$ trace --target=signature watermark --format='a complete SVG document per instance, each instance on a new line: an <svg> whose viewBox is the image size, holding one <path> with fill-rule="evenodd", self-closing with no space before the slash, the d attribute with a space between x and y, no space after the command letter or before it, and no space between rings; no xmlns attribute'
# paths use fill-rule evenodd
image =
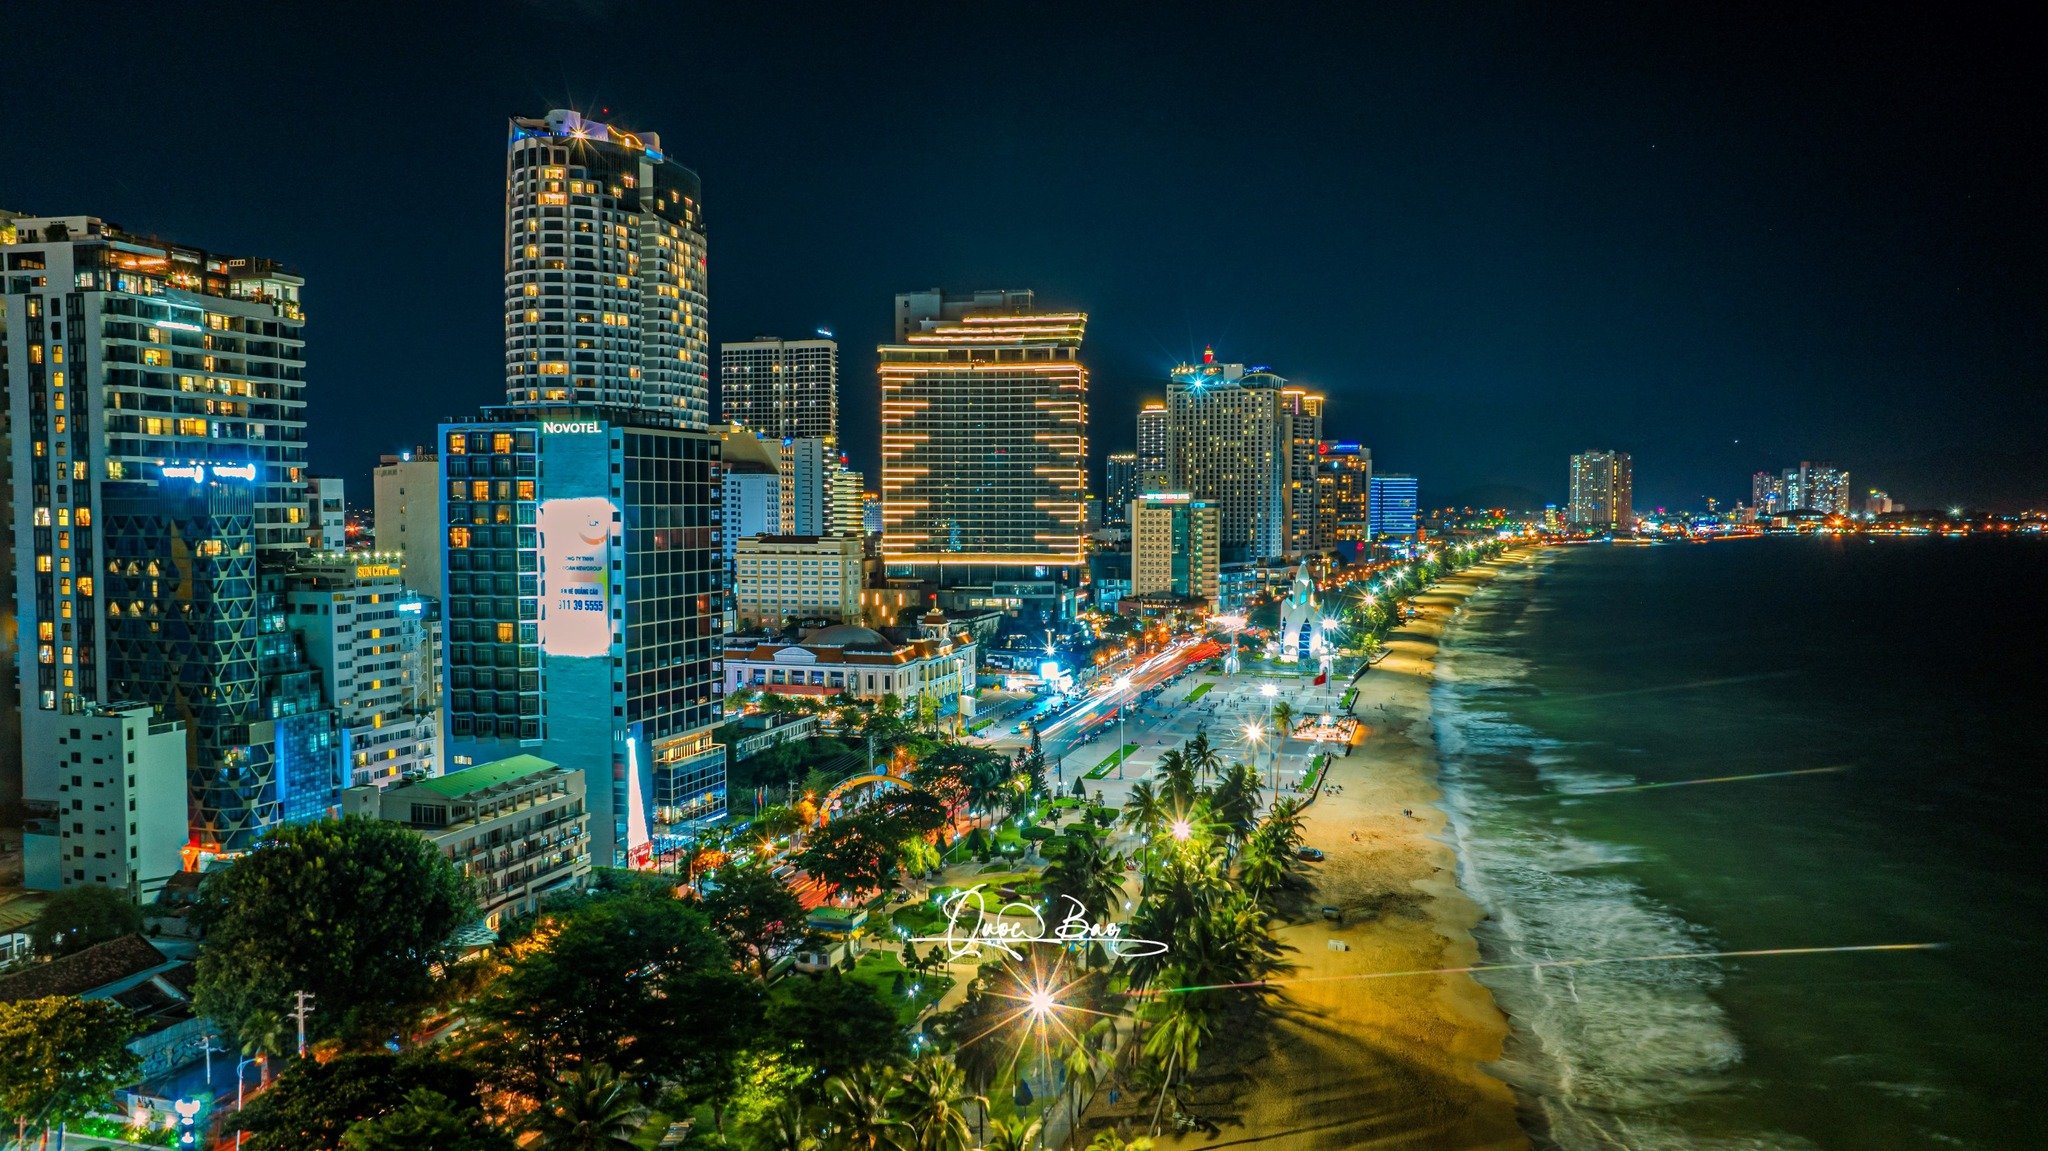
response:
<svg viewBox="0 0 2048 1151"><path fill-rule="evenodd" d="M1021 946L1034 943L1099 945L1112 957L1136 958L1164 954L1168 949L1166 943L1125 936L1119 923L1090 919L1086 907L1069 894L1061 896L1069 913L1049 926L1047 918L1035 905L1018 900L995 903L980 884L949 896L941 905L948 919L944 935L912 937L910 943L944 945L950 959L978 957L984 949L994 949L1013 959L1022 959Z"/></svg>

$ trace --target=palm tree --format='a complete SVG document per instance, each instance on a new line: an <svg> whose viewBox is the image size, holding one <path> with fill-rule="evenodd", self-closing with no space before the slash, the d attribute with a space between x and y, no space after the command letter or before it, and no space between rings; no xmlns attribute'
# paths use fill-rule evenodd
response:
<svg viewBox="0 0 2048 1151"><path fill-rule="evenodd" d="M987 1138L983 1145L983 1151L1032 1151L1042 1133L1042 1119L1027 1119L1020 1114L995 1119L990 1125Z"/></svg>
<svg viewBox="0 0 2048 1151"><path fill-rule="evenodd" d="M1247 891L1263 901L1284 882L1290 870L1290 860L1277 843L1277 838L1267 827L1263 826L1248 838L1238 860L1238 878Z"/></svg>
<svg viewBox="0 0 2048 1151"><path fill-rule="evenodd" d="M1123 896L1123 856L1107 850L1096 836L1089 834L1069 836L1064 853L1044 873L1044 891L1049 922L1056 925L1075 912L1075 904L1079 905L1080 913L1092 923L1101 923L1110 919Z"/></svg>
<svg viewBox="0 0 2048 1151"><path fill-rule="evenodd" d="M794 1098L786 1097L773 1108L767 1111L753 1129L763 1151L814 1151L817 1144L811 1133L811 1118L803 1106Z"/></svg>
<svg viewBox="0 0 2048 1151"><path fill-rule="evenodd" d="M1292 704L1284 700L1275 704L1272 713L1276 734L1275 745L1276 756L1292 735L1297 714Z"/></svg>
<svg viewBox="0 0 2048 1151"><path fill-rule="evenodd" d="M911 1151L915 1146L915 1134L906 1122L892 1114L892 1106L899 1092L898 1086L885 1069L870 1066L829 1078L825 1085L824 1117L831 1130L831 1147L836 1151Z"/></svg>
<svg viewBox="0 0 2048 1151"><path fill-rule="evenodd" d="M259 1064L261 1080L267 1084L270 1076L272 1060L282 1055L292 1045L284 1016L277 1012L258 1008L250 1014L244 1026L246 1034L242 1040L241 1049L244 1055L254 1057L263 1056Z"/></svg>
<svg viewBox="0 0 2048 1151"><path fill-rule="evenodd" d="M625 1151L635 1146L630 1137L644 1116L635 1087L603 1064L592 1064L560 1082L535 1120L542 1146L552 1151Z"/></svg>
<svg viewBox="0 0 2048 1151"><path fill-rule="evenodd" d="M1152 1151L1153 1141L1146 1136L1126 1141L1115 1129L1106 1129L1096 1135L1086 1147L1086 1151Z"/></svg>
<svg viewBox="0 0 2048 1151"><path fill-rule="evenodd" d="M1160 759L1158 773L1162 782L1161 791L1162 797L1170 809L1183 810L1192 802L1196 789L1195 779L1196 767L1189 755L1180 749L1170 749Z"/></svg>
<svg viewBox="0 0 2048 1151"><path fill-rule="evenodd" d="M1270 829L1276 846L1284 855L1291 855L1302 845L1304 838L1302 825L1305 806L1302 800L1290 797L1278 801L1270 808L1261 829Z"/></svg>
<svg viewBox="0 0 2048 1151"><path fill-rule="evenodd" d="M908 1145L916 1151L967 1151L972 1141L972 1134L962 1105L971 1102L985 1108L987 1100L967 1092L963 1073L946 1056L930 1053L919 1058L904 1075L905 1084L898 1108L913 1135Z"/></svg>
<svg viewBox="0 0 2048 1151"><path fill-rule="evenodd" d="M1210 742L1205 731L1198 731L1197 735L1186 744L1186 753L1194 769L1204 778L1213 778L1224 769L1225 761L1222 755Z"/></svg>
<svg viewBox="0 0 2048 1151"><path fill-rule="evenodd" d="M1148 839L1157 834L1159 826L1165 821L1166 807L1150 780L1140 780L1132 785L1123 810L1122 823L1128 829L1136 832Z"/></svg>
<svg viewBox="0 0 2048 1151"><path fill-rule="evenodd" d="M1239 762L1231 767L1217 786L1211 800L1217 821L1223 824L1233 841L1240 840L1249 833L1256 822L1260 800L1261 786L1256 768Z"/></svg>

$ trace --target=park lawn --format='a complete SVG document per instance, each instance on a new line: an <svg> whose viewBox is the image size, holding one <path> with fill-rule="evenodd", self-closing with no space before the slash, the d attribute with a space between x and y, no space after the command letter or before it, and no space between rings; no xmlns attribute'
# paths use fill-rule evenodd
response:
<svg viewBox="0 0 2048 1151"><path fill-rule="evenodd" d="M1206 682L1198 685L1185 697L1183 703L1192 703L1198 700L1216 685Z"/></svg>
<svg viewBox="0 0 2048 1151"><path fill-rule="evenodd" d="M1357 698L1358 693L1358 689L1354 687L1349 689L1344 693L1339 702L1339 708L1348 711Z"/></svg>
<svg viewBox="0 0 2048 1151"><path fill-rule="evenodd" d="M847 978L869 985L896 1010L900 1027L909 1028L923 1011L938 1000L953 983L951 977L942 973L920 974L910 971L903 966L898 952L878 948L863 955ZM905 988L900 994L894 990L895 978L899 972L903 977ZM908 993L912 986L919 988L915 995Z"/></svg>
<svg viewBox="0 0 2048 1151"><path fill-rule="evenodd" d="M643 1123L632 1135L631 1142L633 1147L653 1151L658 1147L669 1126L679 1119L657 1110L648 1113Z"/></svg>
<svg viewBox="0 0 2048 1151"><path fill-rule="evenodd" d="M1085 778L1092 780L1100 780L1104 778L1130 755L1139 750L1139 745L1125 744L1088 772Z"/></svg>

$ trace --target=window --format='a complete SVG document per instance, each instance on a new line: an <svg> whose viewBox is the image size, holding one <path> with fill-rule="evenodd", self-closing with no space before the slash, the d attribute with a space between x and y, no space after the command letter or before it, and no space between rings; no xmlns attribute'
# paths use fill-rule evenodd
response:
<svg viewBox="0 0 2048 1151"><path fill-rule="evenodd" d="M502 643L510 643L515 641L516 633L515 624L508 622L499 622L496 627L496 639Z"/></svg>

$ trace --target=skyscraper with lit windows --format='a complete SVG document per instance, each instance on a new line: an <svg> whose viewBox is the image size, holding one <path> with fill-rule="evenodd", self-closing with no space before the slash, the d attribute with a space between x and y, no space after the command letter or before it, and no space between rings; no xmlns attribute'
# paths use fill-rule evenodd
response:
<svg viewBox="0 0 2048 1151"><path fill-rule="evenodd" d="M267 260L227 256L130 232L91 216L16 217L0 225L0 364L8 396L23 763L23 797L33 819L54 814L60 733L68 737L71 715L108 704L147 701L166 719L186 722L192 849L201 855L244 851L282 818L325 814L332 771L332 723L299 656L272 640L261 571L288 563L306 551L305 353L299 279Z"/></svg>
<svg viewBox="0 0 2048 1151"><path fill-rule="evenodd" d="M1222 553L1227 564L1318 551L1316 468L1324 398L1264 369L1216 361L1213 350L1205 350L1201 363L1176 366L1169 380L1167 412L1169 487L1219 508Z"/></svg>
<svg viewBox="0 0 2048 1151"><path fill-rule="evenodd" d="M898 342L881 348L883 555L892 574L924 577L936 585L941 605L968 610L999 609L1033 629L1071 616L1079 604L1085 526L1088 370L1080 360L1086 313L1037 310L1030 291L985 291L966 298L932 290L897 297Z"/></svg>
<svg viewBox="0 0 2048 1151"><path fill-rule="evenodd" d="M557 108L539 119L513 118L507 158L506 323L506 402L634 407L653 420L699 429L708 427L711 410L706 282L707 246L700 181L694 172L664 155L657 133L634 133Z"/></svg>
<svg viewBox="0 0 2048 1151"><path fill-rule="evenodd" d="M837 374L837 341L824 337L793 340L760 335L752 340L720 344L720 415L724 422L741 424L770 441L785 438L821 439L836 444L838 435Z"/></svg>
<svg viewBox="0 0 2048 1151"><path fill-rule="evenodd" d="M1570 466L1570 500L1567 518L1573 526L1602 531L1631 531L1635 528L1632 504L1632 460L1629 453L1605 450L1591 450L1572 455Z"/></svg>

